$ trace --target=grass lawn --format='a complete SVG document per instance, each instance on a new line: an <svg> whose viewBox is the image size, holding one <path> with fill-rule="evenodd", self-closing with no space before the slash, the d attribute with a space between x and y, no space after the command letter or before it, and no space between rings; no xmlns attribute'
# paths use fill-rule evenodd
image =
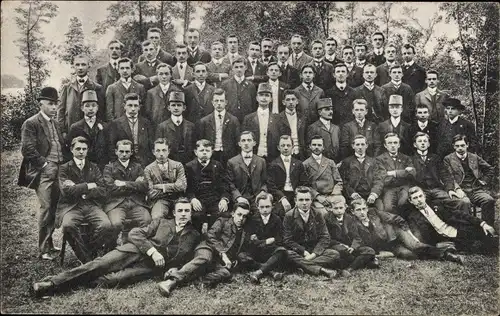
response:
<svg viewBox="0 0 500 316"><path fill-rule="evenodd" d="M37 299L30 298L29 289L32 282L77 265L74 255L68 246L64 267L60 267L58 263L42 261L37 258L37 222L36 211L39 206L34 191L16 186L21 157L19 150L1 153L1 313L62 313L95 314L100 313L171 314L389 314L452 315L498 315L498 258L476 255L466 256L464 267L451 262L427 261L405 261L397 259L385 259L380 270L364 270L356 272L352 278L328 281L320 277L289 275L280 284L265 278L260 287L247 283L242 275L238 275L229 283L220 285L214 289L202 289L194 282L175 290L169 299L161 297L156 288L156 281L150 280L121 289L79 289L52 297ZM55 238L56 245L61 246L61 231L56 229Z"/></svg>

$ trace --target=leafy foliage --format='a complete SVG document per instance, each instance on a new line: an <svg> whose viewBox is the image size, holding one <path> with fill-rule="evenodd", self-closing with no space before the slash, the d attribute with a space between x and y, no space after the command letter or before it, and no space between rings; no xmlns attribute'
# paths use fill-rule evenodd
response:
<svg viewBox="0 0 500 316"><path fill-rule="evenodd" d="M57 47L56 52L57 57L68 64L71 65L75 56L82 54L86 55L90 57L94 55L93 50L90 45L86 44L82 26L82 24L77 17L72 17L70 20L68 32L65 35L65 40L64 44Z"/></svg>
<svg viewBox="0 0 500 316"><path fill-rule="evenodd" d="M0 118L0 122L1 142L2 150L11 148L19 144L21 139L21 127L25 120L38 112L39 109L35 99L32 98L27 88L25 91L20 92L15 95L2 95L1 98L2 108ZM34 94L36 95L39 91L36 87Z"/></svg>

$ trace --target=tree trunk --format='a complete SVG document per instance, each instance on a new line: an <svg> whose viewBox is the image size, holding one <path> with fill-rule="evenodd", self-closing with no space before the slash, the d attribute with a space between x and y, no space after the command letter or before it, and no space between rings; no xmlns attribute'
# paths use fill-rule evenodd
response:
<svg viewBox="0 0 500 316"><path fill-rule="evenodd" d="M159 18L160 26L160 30L162 30L163 32L164 26L164 1L160 1L160 20Z"/></svg>
<svg viewBox="0 0 500 316"><path fill-rule="evenodd" d="M27 53L28 59L27 57L28 75L28 82L31 100L35 99L34 98L33 93L33 86L31 57L30 34L31 29L30 25L31 19L32 3L30 2L29 1L28 18L26 25L26 37L27 49Z"/></svg>
<svg viewBox="0 0 500 316"><path fill-rule="evenodd" d="M143 26L142 9L142 1L138 1L139 20L139 36L141 43L144 39L143 34Z"/></svg>
<svg viewBox="0 0 500 316"><path fill-rule="evenodd" d="M190 5L189 1L184 1L184 36L185 36L189 27L190 19Z"/></svg>

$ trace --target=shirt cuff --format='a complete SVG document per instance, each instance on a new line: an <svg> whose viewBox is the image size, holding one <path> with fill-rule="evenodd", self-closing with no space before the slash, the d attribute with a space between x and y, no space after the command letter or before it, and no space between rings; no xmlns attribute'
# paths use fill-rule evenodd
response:
<svg viewBox="0 0 500 316"><path fill-rule="evenodd" d="M155 247L151 247L148 251L147 249L146 255L151 257L153 253L157 252L157 251Z"/></svg>
<svg viewBox="0 0 500 316"><path fill-rule="evenodd" d="M487 222L483 221L480 223L480 227L485 227L483 226L487 224L485 223Z"/></svg>

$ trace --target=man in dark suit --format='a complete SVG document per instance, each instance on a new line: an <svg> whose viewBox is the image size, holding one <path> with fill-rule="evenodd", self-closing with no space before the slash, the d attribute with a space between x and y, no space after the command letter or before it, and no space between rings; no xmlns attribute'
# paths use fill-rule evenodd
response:
<svg viewBox="0 0 500 316"><path fill-rule="evenodd" d="M102 66L97 69L96 78L96 82L101 85L104 93L106 93L108 87L115 82L120 79L120 75L118 71L118 62L122 55L122 50L124 46L121 42L115 39L110 41L108 45L108 53L110 60L108 63ZM102 112L104 116L107 110Z"/></svg>
<svg viewBox="0 0 500 316"><path fill-rule="evenodd" d="M290 48L285 44L280 44L277 48L277 57L278 61L277 62L280 69L281 74L278 80L287 84L288 84L291 89L295 89L300 83L300 75L298 69L290 65L288 61L290 53Z"/></svg>
<svg viewBox="0 0 500 316"><path fill-rule="evenodd" d="M403 66L403 74L402 81L410 86L415 94L416 94L422 91L426 88L426 83L425 81L426 77L426 73L425 69L421 66L415 63L414 59L416 54L415 47L410 44L405 44L402 48L402 54L404 62L402 66Z"/></svg>
<svg viewBox="0 0 500 316"><path fill-rule="evenodd" d="M144 85L146 91L150 90L150 89L158 84L158 79L156 69L162 62L158 59L156 55L157 53L156 48L152 42L148 40L142 42L142 49L145 57L143 61L136 63L133 79Z"/></svg>
<svg viewBox="0 0 500 316"><path fill-rule="evenodd" d="M377 66L376 70L377 76L375 80L375 84L379 86L383 86L391 81L390 72L390 68L397 64L396 58L397 54L397 46L393 43L388 43L385 47L385 55L386 61L382 64Z"/></svg>
<svg viewBox="0 0 500 316"><path fill-rule="evenodd" d="M101 120L105 120L105 91L103 91L102 86L93 81L88 77L88 73L90 66L88 57L83 55L74 56L73 67L76 72L76 77L72 79L69 83L65 84L62 89L60 102L58 107L57 120L62 128L63 136L66 136L72 124L82 119L84 116L80 109L82 102L82 95L85 90L93 90L96 92L98 108L97 116Z"/></svg>
<svg viewBox="0 0 500 316"><path fill-rule="evenodd" d="M169 53L163 50L160 45L161 43L161 29L154 27L148 29L147 34L147 40L151 41L155 47L156 57L161 63L165 63L173 67L175 63L174 57ZM146 58L145 54L138 57L138 63L144 62Z"/></svg>
<svg viewBox="0 0 500 316"><path fill-rule="evenodd" d="M270 79L266 82L270 85L272 92L272 101L269 107L271 113L276 114L280 113L284 110L283 95L284 91L288 89L289 85L283 82L279 81L279 78L281 74L280 68L276 62L270 62L267 67L267 74Z"/></svg>
<svg viewBox="0 0 500 316"><path fill-rule="evenodd" d="M325 98L324 90L315 85L314 85L313 81L316 74L314 67L310 65L305 65L301 70L301 76L302 84L293 90L299 94L299 104L297 108L298 114L305 120L308 125L314 122L318 119L317 110L317 105L320 99Z"/></svg>
<svg viewBox="0 0 500 316"><path fill-rule="evenodd" d="M247 53L248 55L246 62L247 66L245 73L246 80L252 81L256 86L260 83L264 82L268 80L268 76L266 75L267 67L266 65L262 63L259 59L260 54L261 54L259 42L255 41L251 41L249 45Z"/></svg>
<svg viewBox="0 0 500 316"><path fill-rule="evenodd" d="M238 38L235 34L231 34L226 37L227 54L224 58L224 60L230 65L232 65L235 59L238 58L243 58L243 56L239 54L238 49L239 51L239 42Z"/></svg>
<svg viewBox="0 0 500 316"><path fill-rule="evenodd" d="M311 207L313 199L313 195L311 189L307 187L298 187L295 191L295 201L296 207L286 213L283 222L283 241L284 245L287 249L288 259L297 267L303 269L306 273L314 275L324 275L330 278L335 278L338 274L337 270L332 270L340 258L340 254L335 250L329 248L331 239L323 216L318 213Z"/></svg>
<svg viewBox="0 0 500 316"><path fill-rule="evenodd" d="M457 134L453 139L453 144L456 152L447 155L444 159L444 166L449 178L445 182L445 186L450 194L470 203L480 206L482 219L493 226L495 219L495 200L491 195L487 186L495 181L495 169L479 156L468 151L469 144L466 135Z"/></svg>
<svg viewBox="0 0 500 316"><path fill-rule="evenodd" d="M405 141L405 146L412 146L403 150L409 155L414 154L414 148L413 144L415 135L419 132L426 133L429 137L430 142L429 153L436 153L437 145L439 141L439 137L437 133L438 128L438 124L433 121L429 121L430 114L429 116L430 111L426 104L417 104L415 111L415 118L409 126L404 135Z"/></svg>
<svg viewBox="0 0 500 316"><path fill-rule="evenodd" d="M188 47L183 44L177 44L175 50L176 64L172 68L172 81L177 85L184 88L193 81L193 68L189 65L187 61L189 57L188 56Z"/></svg>
<svg viewBox="0 0 500 316"><path fill-rule="evenodd" d="M248 131L243 131L240 136L239 144L242 153L230 159L227 164L227 169L228 179L230 183L230 189L234 202L241 202L249 204L254 201L257 194L263 191L267 192L267 179L266 160L253 153L253 149L256 145L255 138L252 132Z"/></svg>
<svg viewBox="0 0 500 316"><path fill-rule="evenodd" d="M120 74L120 79L114 83L110 85L106 91L106 118L109 122L124 115L125 94L134 93L139 96L141 103L145 101L146 92L144 86L131 78L131 75L133 67L133 62L128 58L121 58L118 62L118 70Z"/></svg>
<svg viewBox="0 0 500 316"><path fill-rule="evenodd" d="M355 50L355 54L356 60L355 58L355 63L357 67L364 68L367 62L366 55L368 52L368 46L364 43L358 43L360 42L356 43L354 48Z"/></svg>
<svg viewBox="0 0 500 316"><path fill-rule="evenodd" d="M196 142L195 154L196 158L186 164L185 168L187 183L186 195L191 201L193 208L193 224L197 230L205 234L210 228L218 217L229 210L230 196L229 187L224 166L218 161L211 159L213 150L213 143L205 139L201 139Z"/></svg>
<svg viewBox="0 0 500 316"><path fill-rule="evenodd" d="M193 65L194 77L194 82L185 88L186 110L184 115L187 120L191 122L196 123L203 117L213 112L214 109L212 104L213 94L215 87L206 82L208 72L205 64L199 62Z"/></svg>
<svg viewBox="0 0 500 316"><path fill-rule="evenodd" d="M445 117L445 109L443 103L445 99L449 98L449 95L445 92L437 88L438 83L439 83L437 71L433 70L429 70L426 74L426 80L427 88L420 92L416 93L415 98L415 102L416 106L422 104L427 106L429 110L430 116L429 120L434 122L438 125Z"/></svg>
<svg viewBox="0 0 500 316"><path fill-rule="evenodd" d="M321 136L323 140L324 150L322 154L326 157L333 160L338 161L340 154L340 128L332 122L333 112L332 100L329 98L324 99L319 99L318 106L319 120L308 127L306 139L310 141L313 135L317 135Z"/></svg>
<svg viewBox="0 0 500 316"><path fill-rule="evenodd" d="M238 147L237 144L239 140L240 130L240 124L238 119L233 115L226 111L227 102L226 97L226 92L222 89L218 88L214 90L212 102L214 108L214 112L202 118L195 126L196 139L208 139L214 144L213 159L217 160L224 166L226 166L229 159L237 155L238 151Z"/></svg>
<svg viewBox="0 0 500 316"><path fill-rule="evenodd" d="M55 259L51 252L59 250L53 246L52 234L54 230L54 223L59 192L57 177L59 166L69 158L60 126L56 121L58 94L56 89L52 87L43 87L37 99L40 105L40 112L26 120L21 127L21 151L23 159L19 174L18 185L27 187L35 190L41 207L38 212L38 245L41 258L47 260Z"/></svg>
<svg viewBox="0 0 500 316"><path fill-rule="evenodd" d="M387 96L396 95L402 96L403 105L402 119L407 123L411 122L414 116L415 107L414 106L415 95L411 87L400 80L403 74L401 65L397 65L390 68L391 81L381 87L385 90Z"/></svg>
<svg viewBox="0 0 500 316"><path fill-rule="evenodd" d="M433 245L446 241L455 243L459 250L470 252L477 252L498 253L498 238L493 227L478 218L458 210L446 210L442 208L433 208L427 204L423 190L417 186L410 188L408 199L409 203L402 207L400 212L408 223L414 236L425 243ZM477 241L481 242L479 246L475 243Z"/></svg>
<svg viewBox="0 0 500 316"><path fill-rule="evenodd" d="M45 280L33 284L33 292L38 297L51 294L60 289L86 282L107 287L122 286L129 283L150 278L157 275L163 275L163 272L173 267L179 267L189 260L195 247L200 242L200 234L191 226L191 205L187 199L181 198L175 202L174 219L165 219L155 220L145 227L132 229L129 238L130 242L118 247L105 255L83 265L50 277Z"/></svg>
<svg viewBox="0 0 500 316"><path fill-rule="evenodd" d="M373 157L374 151L374 139L376 127L376 124L366 119L367 111L367 102L363 99L357 99L353 101L353 107L352 111L355 119L341 126L340 135L340 155L341 159L346 158L354 153L352 146L354 138L359 135L363 135L366 139L366 143L367 147L366 152L369 156Z"/></svg>
<svg viewBox="0 0 500 316"><path fill-rule="evenodd" d="M355 88L363 84L363 68L356 66L354 59L354 50L352 46L347 45L343 47L342 52L344 63L347 67L348 71L347 78L347 83L350 87Z"/></svg>
<svg viewBox="0 0 500 316"><path fill-rule="evenodd" d="M295 34L291 36L290 44L292 52L289 58L288 63L290 65L301 71L304 66L312 62L313 58L307 54L304 50L305 45L304 40L302 36L298 34Z"/></svg>
<svg viewBox="0 0 500 316"><path fill-rule="evenodd" d="M186 164L194 158L195 138L195 127L193 123L183 118L183 113L186 109L185 100L185 96L183 92L174 91L170 93L169 100L169 104L168 108L171 114L170 118L159 124L156 131L155 139L162 138L168 139L170 143L169 146L170 158L183 164Z"/></svg>
<svg viewBox="0 0 500 316"><path fill-rule="evenodd" d="M340 59L339 59L336 53L338 46L337 40L332 37L330 37L325 40L324 44L325 56L324 60L334 66L339 63L343 63L344 62Z"/></svg>
<svg viewBox="0 0 500 316"><path fill-rule="evenodd" d="M159 84L153 88L147 91L144 110L144 116L153 123L154 127L156 127L162 122L166 120L170 115L168 108L168 100L169 96L172 91L183 91L180 87L171 82L172 78L172 69L168 64L162 63L156 67L156 72L159 82Z"/></svg>
<svg viewBox="0 0 500 316"><path fill-rule="evenodd" d="M287 135L282 135L280 138L278 148L280 156L271 162L268 166L267 175L268 175L267 184L269 191L273 196L276 201L275 207L274 207L276 214L283 218L286 212L294 207L294 190L299 186L304 185L304 180L303 175L304 169L301 161L293 157L292 158L293 146L293 142L291 136Z"/></svg>
<svg viewBox="0 0 500 316"><path fill-rule="evenodd" d="M123 107L124 109L125 115L114 120L108 125L108 154L111 162L117 159L114 149L117 141L127 139L133 142L133 158L137 161L144 167L151 163L154 159L151 152L153 146L152 141L154 137L154 132L150 121L139 114L141 105L139 95L133 93L125 94Z"/></svg>
<svg viewBox="0 0 500 316"><path fill-rule="evenodd" d="M416 171L411 158L399 152L400 144L400 139L396 133L387 133L384 137L384 145L387 151L378 156L375 161L374 180L373 186L371 191L376 194L376 197L381 197L383 201L385 211L391 213L396 213L398 207L406 203L408 196L408 191L410 184L414 179L416 175Z"/></svg>
<svg viewBox="0 0 500 316"><path fill-rule="evenodd" d="M437 134L439 135L439 139L437 151L438 155L443 158L447 155L454 152L453 138L459 134L466 136L468 141L468 151L475 153L480 153L480 147L476 135L475 128L473 123L461 117L461 113L465 108L465 107L460 100L453 98L448 98L442 103L445 107L447 117L442 120L439 125Z"/></svg>
<svg viewBox="0 0 500 316"><path fill-rule="evenodd" d="M261 46L262 57L258 60L267 67L271 62L277 62L277 57L272 55L274 46L272 39L266 37L262 39L260 44Z"/></svg>
<svg viewBox="0 0 500 316"><path fill-rule="evenodd" d="M233 76L222 83L221 88L226 92L227 106L227 111L238 118L241 124L246 115L257 110L256 99L256 88L253 83L245 78L245 73L247 66L244 59L240 58L236 58L233 62L232 69Z"/></svg>
<svg viewBox="0 0 500 316"><path fill-rule="evenodd" d="M272 89L270 84L264 83L259 84L257 97L258 105L258 110L245 116L241 129L245 131L250 131L255 135L256 149L254 152L259 156L266 159L266 162L270 162L279 155L277 149L279 138L278 131L276 125L278 121L278 116L270 111L269 106L272 99Z"/></svg>
<svg viewBox="0 0 500 316"><path fill-rule="evenodd" d="M401 116L403 104L403 100L401 96L397 95L391 95L389 98L389 108L390 118L387 120L378 124L374 136L374 142L375 152L374 157L380 155L384 150L384 140L387 133L396 133L402 142L401 146L401 150L407 151L405 150L411 147L407 144L405 136L410 125L401 119Z"/></svg>
<svg viewBox="0 0 500 316"><path fill-rule="evenodd" d="M200 39L200 34L198 30L193 28L189 28L186 33L185 37L185 41L188 46L188 50L189 56L187 60L188 65L192 67L195 63L201 62L205 64L209 63L211 60L211 56L209 52L204 50L199 47Z"/></svg>
<svg viewBox="0 0 500 316"><path fill-rule="evenodd" d="M98 100L97 93L93 90L87 90L82 93L81 110L85 116L81 120L72 124L67 135L67 145L71 143L72 139L78 136L83 136L89 141L88 147L87 159L99 166L101 171L108 162L107 144L107 124L97 117L98 109Z"/></svg>
<svg viewBox="0 0 500 316"><path fill-rule="evenodd" d="M229 61L223 56L224 48L223 43L216 41L211 44L211 48L212 60L208 63L206 65L208 73L207 82L216 87L220 87L221 83L225 80L229 78L231 70L231 65Z"/></svg>
<svg viewBox="0 0 500 316"><path fill-rule="evenodd" d="M375 67L381 65L386 62L386 59L384 55L384 51L385 37L383 33L379 31L373 33L371 37L372 41L373 51L368 54L366 58L368 64L369 63L375 65Z"/></svg>
<svg viewBox="0 0 500 316"><path fill-rule="evenodd" d="M56 226L62 228L62 233L68 236L68 241L74 251L77 258L83 263L89 262L96 257L96 252L106 245L108 248L112 242L112 233L111 224L106 214L102 209L102 201L107 195L106 189L102 175L97 165L85 159L86 158L88 147L88 142L84 137L78 136L71 141L71 151L73 155L73 159L61 166L59 172L59 186L61 190L61 196L58 202L56 216ZM92 233L87 244L83 239L78 228L81 223L89 223L92 229Z"/></svg>
<svg viewBox="0 0 500 316"><path fill-rule="evenodd" d="M388 105L388 97L386 94L384 89L374 83L375 79L377 78L376 67L372 64L367 63L363 69L364 84L354 89L354 93L355 99L365 99L367 102L367 119L377 124L389 118Z"/></svg>
<svg viewBox="0 0 500 316"><path fill-rule="evenodd" d="M299 96L295 90L285 90L283 98L283 103L285 107L285 110L278 114L278 121L276 125L278 131L278 135L290 135L293 142L292 155L299 160L303 160L306 154L307 144L305 139L306 125L306 120L298 115L297 110Z"/></svg>
<svg viewBox="0 0 500 316"><path fill-rule="evenodd" d="M323 43L319 40L314 40L311 45L311 52L313 59L313 61L309 63L315 70L314 83L319 87L325 91L329 89L333 86L334 82L334 67L332 64L324 62L324 54Z"/></svg>
<svg viewBox="0 0 500 316"><path fill-rule="evenodd" d="M424 190L426 197L432 205L439 205L449 209L457 210L461 210L467 213L470 211L470 202L465 199L457 198L457 193L453 190L456 188L451 189L449 193L444 190L443 184L449 184L452 180L450 179L451 175L447 172L442 160L439 156L429 150L430 146L430 139L429 135L423 132L417 132L413 138L413 145L416 150L415 154L411 156L416 171L415 180L416 184Z"/></svg>
<svg viewBox="0 0 500 316"><path fill-rule="evenodd" d="M114 248L116 245L116 240L120 232L122 232L122 244L128 243L128 234L133 227L143 227L148 225L151 221L151 217L148 206L145 200L146 194L148 190L148 185L145 179L143 167L139 163L130 160L132 153L133 143L128 140L121 140L116 143L116 147L115 151L118 158L116 161L106 165L103 174L104 182L107 189L107 200L103 208L110 221L114 234L110 243ZM130 222L125 228L125 221Z"/></svg>
<svg viewBox="0 0 500 316"><path fill-rule="evenodd" d="M339 126L345 124L353 119L352 110L352 103L355 98L354 93L354 89L347 84L347 66L344 64L336 64L334 67L335 82L331 88L325 91L326 98L330 98L333 103L333 108L334 114L331 122Z"/></svg>

